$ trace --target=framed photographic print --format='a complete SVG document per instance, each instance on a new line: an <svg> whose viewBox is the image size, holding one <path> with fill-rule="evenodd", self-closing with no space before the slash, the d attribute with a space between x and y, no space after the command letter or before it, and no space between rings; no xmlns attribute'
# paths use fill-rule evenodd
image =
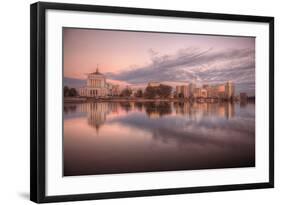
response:
<svg viewBox="0 0 281 205"><path fill-rule="evenodd" d="M39 2L31 5L31 166L30 199L37 203L129 197L220 191L268 188L274 187L274 17L221 14L166 10Z"/></svg>

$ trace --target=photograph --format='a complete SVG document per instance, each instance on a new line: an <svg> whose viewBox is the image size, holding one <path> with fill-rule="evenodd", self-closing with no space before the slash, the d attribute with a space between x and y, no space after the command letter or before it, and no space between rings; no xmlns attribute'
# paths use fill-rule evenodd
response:
<svg viewBox="0 0 281 205"><path fill-rule="evenodd" d="M181 171L193 171L203 169L219 169L251 167L255 166L255 36L235 36L188 33L180 33L82 28L62 27L63 45L63 89L63 176L134 173L142 172Z"/></svg>

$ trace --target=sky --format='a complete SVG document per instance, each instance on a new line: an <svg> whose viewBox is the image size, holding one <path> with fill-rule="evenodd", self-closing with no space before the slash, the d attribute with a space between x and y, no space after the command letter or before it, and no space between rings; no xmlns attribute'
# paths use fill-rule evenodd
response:
<svg viewBox="0 0 281 205"><path fill-rule="evenodd" d="M194 82L199 85L206 84L219 84L224 83L229 80L234 82L236 87L236 93L242 92L246 92L250 95L255 95L255 37L250 37L202 35L162 33L123 31L88 29L70 28L63 28L63 39L64 77L78 79L86 79L86 73L94 72L98 64L99 71L106 75L108 81L125 85L144 86L150 81L157 81L172 85L183 84Z"/></svg>

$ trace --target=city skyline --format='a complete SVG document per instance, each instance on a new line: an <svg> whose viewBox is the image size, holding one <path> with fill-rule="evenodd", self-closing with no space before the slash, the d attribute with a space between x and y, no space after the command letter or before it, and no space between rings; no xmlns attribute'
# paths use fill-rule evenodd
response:
<svg viewBox="0 0 281 205"><path fill-rule="evenodd" d="M63 32L64 38L64 75L66 84L72 83L76 79L82 83L86 80L85 74L94 71L97 64L99 64L100 69L107 77L108 81L115 84L136 86L137 87L145 87L149 81L155 81L170 85L174 87L178 84L186 84L191 82L195 82L200 86L204 84L222 84L229 80L235 83L237 94L244 92L251 96L255 96L255 38L249 37L212 36L208 35L175 34L159 33L140 32L79 29L65 28Z"/></svg>
<svg viewBox="0 0 281 205"><path fill-rule="evenodd" d="M228 81L224 84L220 84L214 85L205 84L199 88L194 82L186 85L180 84L182 85L177 84L174 91L173 86L166 85L160 82L152 81L148 82L145 89L141 88L134 88L132 89L129 85L122 89L119 84L115 84L108 82L106 76L98 70L98 66L95 72L89 73L87 76L87 84L80 87L79 86L78 90L72 88L71 94L68 86L64 87L64 97L77 96L97 99L108 98L112 99L118 97L126 98L130 97L139 98L154 99L158 98L165 99L174 99L197 100L201 101L205 100L212 101L224 100L231 101L237 101L240 99L235 94L235 85L232 81ZM247 99L247 93L240 93L239 96L243 96L242 99Z"/></svg>

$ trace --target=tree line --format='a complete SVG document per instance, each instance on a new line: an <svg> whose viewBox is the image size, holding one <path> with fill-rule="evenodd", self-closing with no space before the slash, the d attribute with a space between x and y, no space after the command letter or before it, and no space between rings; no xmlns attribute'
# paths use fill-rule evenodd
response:
<svg viewBox="0 0 281 205"><path fill-rule="evenodd" d="M73 97L78 96L78 93L76 89L74 88L69 88L68 86L64 86L64 97Z"/></svg>
<svg viewBox="0 0 281 205"><path fill-rule="evenodd" d="M171 96L172 91L172 87L168 85L161 84L158 86L147 86L144 91L141 89L139 89L135 92L133 97L144 98L152 99L155 98L166 98ZM69 88L68 86L64 86L64 97L74 97L79 95L77 90L74 88ZM119 96L122 97L131 97L133 92L131 88L127 87L121 91L121 92Z"/></svg>
<svg viewBox="0 0 281 205"><path fill-rule="evenodd" d="M170 96L172 92L172 87L167 85L161 84L158 86L147 86L144 91L142 89L138 89L134 95L134 97L138 97L140 98L142 97L151 99L156 98L165 98L170 97ZM127 87L128 88L123 89L120 95L122 97L129 97L132 95L132 91L131 89Z"/></svg>

